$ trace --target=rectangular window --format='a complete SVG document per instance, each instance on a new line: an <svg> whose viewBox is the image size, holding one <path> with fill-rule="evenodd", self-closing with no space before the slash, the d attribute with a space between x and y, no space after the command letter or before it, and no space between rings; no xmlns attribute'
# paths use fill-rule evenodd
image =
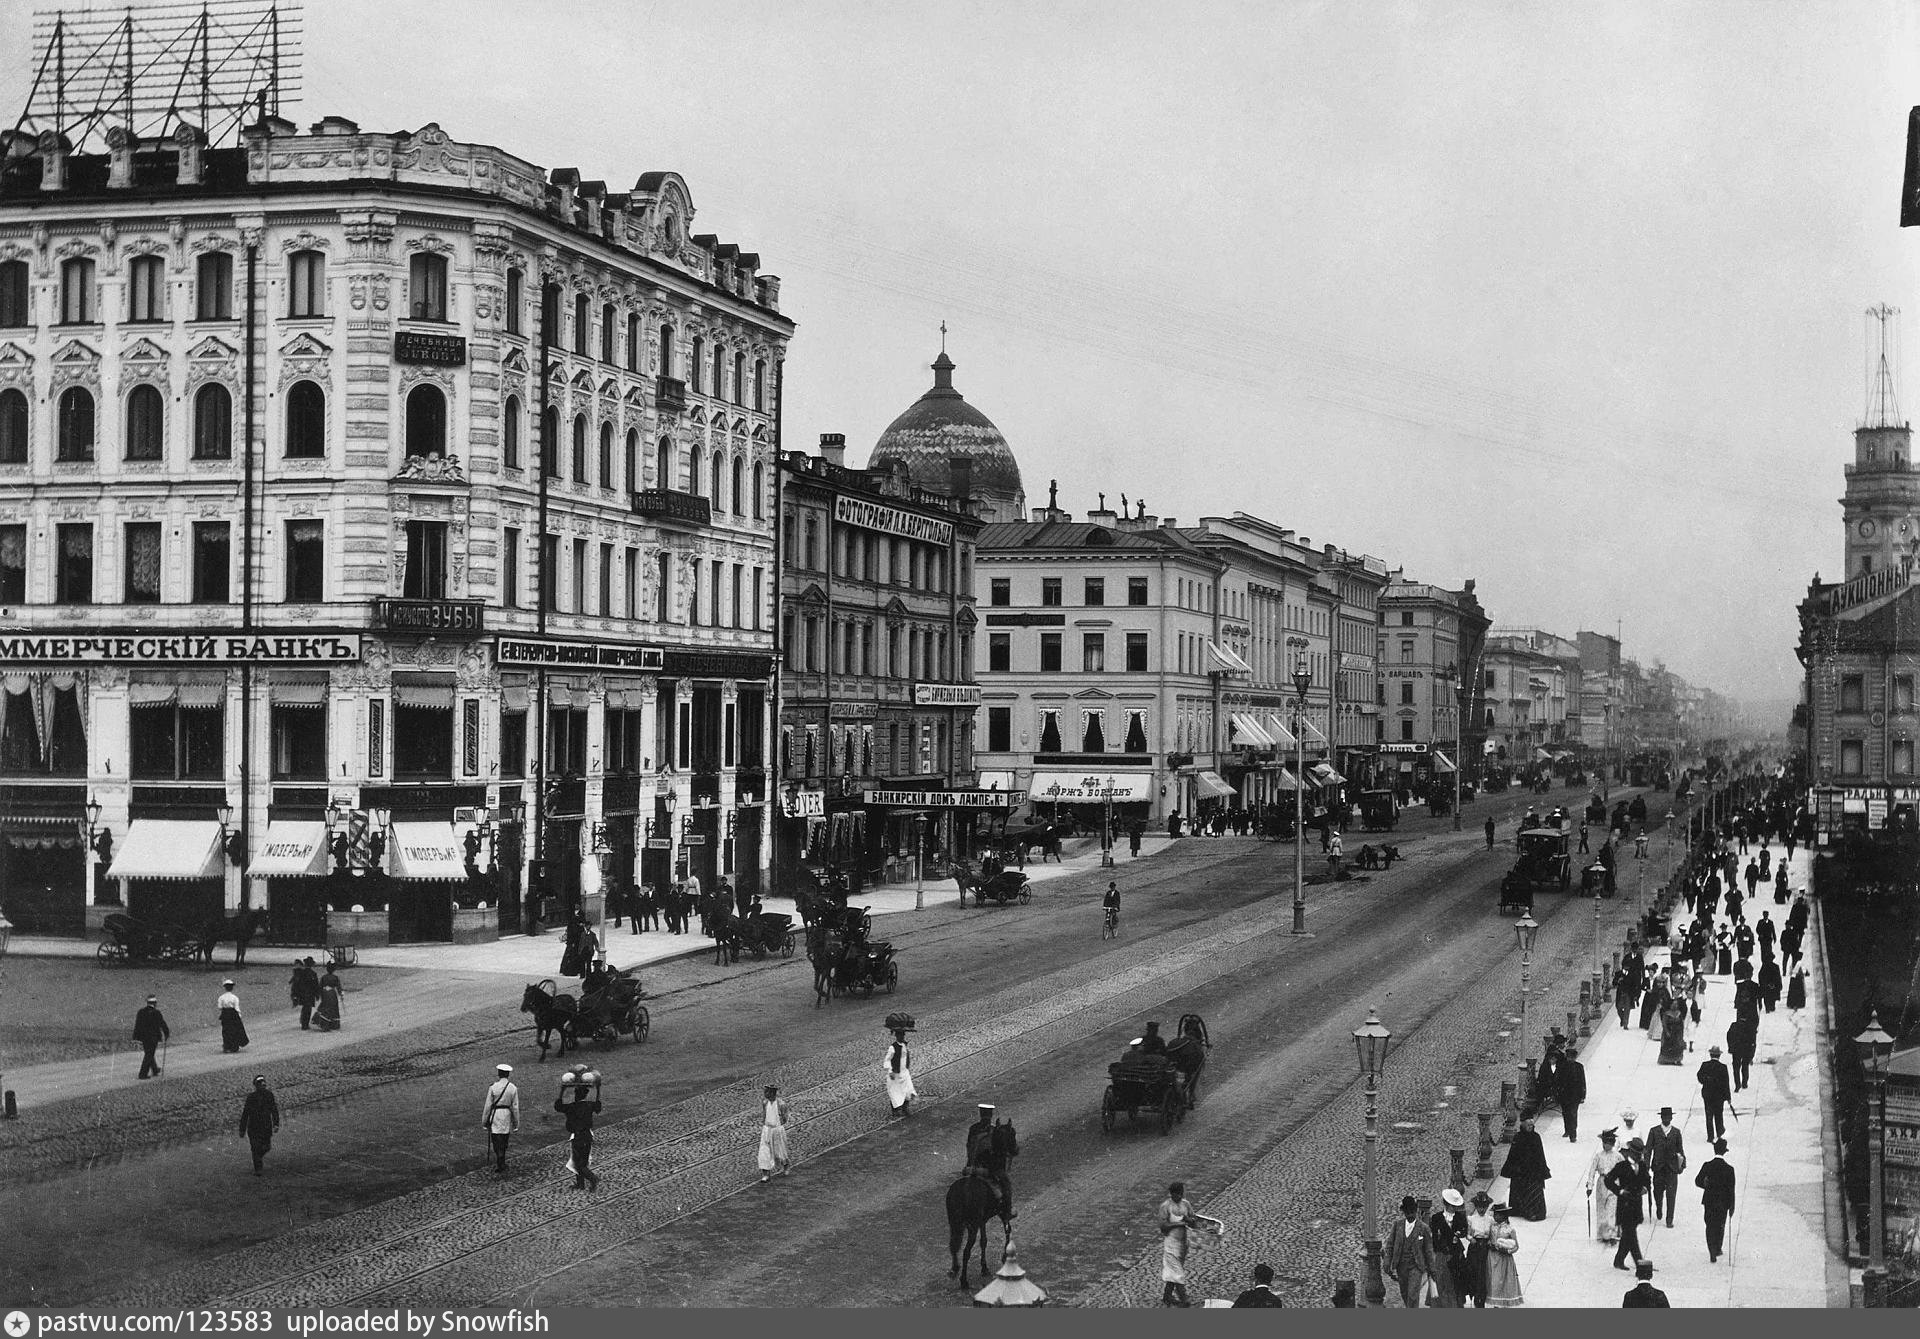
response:
<svg viewBox="0 0 1920 1339"><path fill-rule="evenodd" d="M446 598L448 523L432 521L408 521L407 526L407 551L402 593L405 598L430 599Z"/></svg>
<svg viewBox="0 0 1920 1339"><path fill-rule="evenodd" d="M72 324L92 323L96 318L96 308L94 274L94 262L87 259L71 259L63 263L61 268L60 315L61 323Z"/></svg>
<svg viewBox="0 0 1920 1339"><path fill-rule="evenodd" d="M1084 605L1089 606L1104 606L1104 578L1086 578L1084 582Z"/></svg>
<svg viewBox="0 0 1920 1339"><path fill-rule="evenodd" d="M270 711L270 746L272 777L274 781L325 781L327 777L327 710L323 704L318 706L273 706Z"/></svg>
<svg viewBox="0 0 1920 1339"><path fill-rule="evenodd" d="M500 771L503 779L516 779L525 777L527 715L525 711L502 710L500 721L499 750Z"/></svg>
<svg viewBox="0 0 1920 1339"><path fill-rule="evenodd" d="M655 620L663 624L670 621L671 601L672 558L670 554L664 552L657 554L655 610Z"/></svg>
<svg viewBox="0 0 1920 1339"><path fill-rule="evenodd" d="M1414 626L1414 614L1410 611L1401 611L1399 621L1400 626L1409 627Z"/></svg>
<svg viewBox="0 0 1920 1339"><path fill-rule="evenodd" d="M1400 723L1400 741L1412 741L1414 737L1415 722L1411 719L1402 719Z"/></svg>
<svg viewBox="0 0 1920 1339"><path fill-rule="evenodd" d="M1141 672L1148 670L1149 643L1148 634L1144 632L1127 632L1126 637L1126 669L1131 672Z"/></svg>
<svg viewBox="0 0 1920 1339"><path fill-rule="evenodd" d="M1085 633L1083 637L1082 671L1086 673L1100 673L1105 671L1105 636L1100 633Z"/></svg>
<svg viewBox="0 0 1920 1339"><path fill-rule="evenodd" d="M994 672L1009 672L1011 667L1011 633L989 633L989 671Z"/></svg>
<svg viewBox="0 0 1920 1339"><path fill-rule="evenodd" d="M1910 778L1914 773L1914 742L1909 739L1894 739L1891 746L1891 774Z"/></svg>
<svg viewBox="0 0 1920 1339"><path fill-rule="evenodd" d="M639 550L629 547L624 552L624 618L635 621L640 617L639 600L640 581L639 576Z"/></svg>
<svg viewBox="0 0 1920 1339"><path fill-rule="evenodd" d="M989 707L987 714L987 751L1004 753L1011 751L1011 709L1007 707Z"/></svg>
<svg viewBox="0 0 1920 1339"><path fill-rule="evenodd" d="M508 334L523 335L524 274L519 267L510 267L506 274L505 327Z"/></svg>
<svg viewBox="0 0 1920 1339"><path fill-rule="evenodd" d="M61 604L90 604L93 600L92 565L93 553L93 527L89 524L61 524L56 527L56 579L55 602Z"/></svg>
<svg viewBox="0 0 1920 1339"><path fill-rule="evenodd" d="M548 533L543 537L539 570L537 576L540 586L540 600L548 612L560 611L559 588L559 537Z"/></svg>
<svg viewBox="0 0 1920 1339"><path fill-rule="evenodd" d="M125 541L123 602L131 604L153 604L161 601L162 524L143 523L126 524L123 532Z"/></svg>
<svg viewBox="0 0 1920 1339"><path fill-rule="evenodd" d="M519 607L520 568L520 531L514 528L506 528L503 534L500 590L502 606L509 609Z"/></svg>
<svg viewBox="0 0 1920 1339"><path fill-rule="evenodd" d="M229 596L231 565L230 525L225 522L197 522L193 526L192 600L197 603L226 603Z"/></svg>
<svg viewBox="0 0 1920 1339"><path fill-rule="evenodd" d="M1839 771L1842 776L1857 777L1865 775L1865 756L1864 741L1855 739L1840 741L1840 762Z"/></svg>
<svg viewBox="0 0 1920 1339"><path fill-rule="evenodd" d="M133 780L223 780L226 775L224 764L224 699L218 699L210 707L176 705L136 706L129 709L129 771Z"/></svg>
<svg viewBox="0 0 1920 1339"><path fill-rule="evenodd" d="M325 254L315 250L295 251L289 258L289 316L293 318L313 318L325 315Z"/></svg>
<svg viewBox="0 0 1920 1339"><path fill-rule="evenodd" d="M30 324L29 267L25 261L0 262L0 327L22 327Z"/></svg>
<svg viewBox="0 0 1920 1339"><path fill-rule="evenodd" d="M130 262L128 285L129 305L128 318L129 322L156 322L164 319L164 262L160 256L138 256Z"/></svg>
<svg viewBox="0 0 1920 1339"><path fill-rule="evenodd" d="M993 578L990 583L990 604L994 606L1010 606L1010 580L1006 578Z"/></svg>
<svg viewBox="0 0 1920 1339"><path fill-rule="evenodd" d="M1128 603L1132 606L1144 606L1148 604L1148 579L1144 577L1129 577L1128 582Z"/></svg>
<svg viewBox="0 0 1920 1339"><path fill-rule="evenodd" d="M1415 701L1415 684L1410 681L1403 681L1400 685L1400 704L1405 705L1413 705Z"/></svg>
<svg viewBox="0 0 1920 1339"><path fill-rule="evenodd" d="M588 541L577 539L573 541L571 569L573 602L573 611L582 614L588 612L587 561Z"/></svg>
<svg viewBox="0 0 1920 1339"><path fill-rule="evenodd" d="M588 294L576 293L574 304L573 329L573 352L583 356L588 353L590 334L590 310Z"/></svg>
<svg viewBox="0 0 1920 1339"><path fill-rule="evenodd" d="M1040 669L1044 672L1059 672L1062 667L1062 633L1041 633L1040 638Z"/></svg>
<svg viewBox="0 0 1920 1339"><path fill-rule="evenodd" d="M453 775L454 712L452 707L408 706L395 704L392 729L395 779L399 781L416 780L451 780Z"/></svg>
<svg viewBox="0 0 1920 1339"><path fill-rule="evenodd" d="M204 321L213 320L227 320L232 318L233 272L233 257L228 252L206 252L198 258L196 274L196 319Z"/></svg>
<svg viewBox="0 0 1920 1339"><path fill-rule="evenodd" d="M1403 641L1400 646L1400 657L1401 663L1411 665L1414 661L1414 643L1410 641Z"/></svg>
<svg viewBox="0 0 1920 1339"><path fill-rule="evenodd" d="M303 519L287 523L286 600L290 602L318 602L324 599L325 546L323 521Z"/></svg>
<svg viewBox="0 0 1920 1339"><path fill-rule="evenodd" d="M27 572L26 550L27 546L27 530L25 525L0 525L0 604L16 605L26 601Z"/></svg>
<svg viewBox="0 0 1920 1339"><path fill-rule="evenodd" d="M426 252L415 252L410 259L409 278L410 316L414 320L443 321L447 320L447 261L444 256Z"/></svg>
<svg viewBox="0 0 1920 1339"><path fill-rule="evenodd" d="M1062 602L1062 579L1057 577L1042 578L1042 597L1041 602L1043 606L1060 606Z"/></svg>
<svg viewBox="0 0 1920 1339"><path fill-rule="evenodd" d="M1860 712L1864 710L1864 681L1862 675L1845 675L1841 677L1839 710L1843 712Z"/></svg>
<svg viewBox="0 0 1920 1339"><path fill-rule="evenodd" d="M599 615L604 618L612 617L613 608L614 572L613 568L614 546L609 543L602 543L600 547L599 560L599 582L598 597Z"/></svg>
<svg viewBox="0 0 1920 1339"><path fill-rule="evenodd" d="M1910 675L1896 675L1893 679L1893 710L1898 713L1912 713L1914 709L1914 677Z"/></svg>

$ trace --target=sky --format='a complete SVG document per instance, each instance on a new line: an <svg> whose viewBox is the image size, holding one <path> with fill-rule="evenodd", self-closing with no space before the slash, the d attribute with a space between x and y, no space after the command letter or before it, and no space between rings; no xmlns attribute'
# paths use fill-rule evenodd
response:
<svg viewBox="0 0 1920 1339"><path fill-rule="evenodd" d="M785 443L792 449L844 431L853 464L926 387L945 321L956 386L1006 434L1034 506L1057 478L1062 506L1077 514L1123 495L1184 523L1243 510L1445 587L1471 577L1496 626L1621 631L1626 654L1753 703L1781 704L1798 693L1796 606L1811 576L1839 571L1842 474L1865 403L1866 307L1887 302L1919 322L1914 235L1897 227L1907 108L1920 100L1920 0L1602 0L1586 4L951 0L939 4L744 0L710 3L309 0L296 122L343 114L370 130L443 129L626 190L644 170L675 169L689 181L700 230L759 253L797 327L786 366ZM0 105L22 107L30 77L27 5L0 8ZM1920 388L1904 355L1895 371L1906 405Z"/></svg>

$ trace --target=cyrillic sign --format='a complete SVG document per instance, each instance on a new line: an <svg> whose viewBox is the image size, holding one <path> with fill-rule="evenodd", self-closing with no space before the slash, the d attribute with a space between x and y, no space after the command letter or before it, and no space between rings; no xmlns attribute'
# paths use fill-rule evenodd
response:
<svg viewBox="0 0 1920 1339"><path fill-rule="evenodd" d="M1151 774L1110 774L1036 770L1030 782L1030 795L1036 801L1059 802L1098 802L1111 799L1117 802L1136 802L1151 799L1153 780Z"/></svg>
<svg viewBox="0 0 1920 1339"><path fill-rule="evenodd" d="M1399 753L1422 754L1428 752L1428 745L1424 743L1380 743L1377 750L1382 753Z"/></svg>
<svg viewBox="0 0 1920 1339"><path fill-rule="evenodd" d="M748 679L765 679L772 673L772 657L768 655L719 651L704 652L669 648L660 653L662 657L661 669L663 673L696 677Z"/></svg>
<svg viewBox="0 0 1920 1339"><path fill-rule="evenodd" d="M400 332L395 335L394 358L400 362L455 366L464 365L466 361L466 346L464 337L421 332Z"/></svg>
<svg viewBox="0 0 1920 1339"><path fill-rule="evenodd" d="M496 642L496 663L501 664L629 669L658 672L662 665L661 648L595 643L581 643L501 637Z"/></svg>
<svg viewBox="0 0 1920 1339"><path fill-rule="evenodd" d="M944 545L950 543L953 531L951 523L920 516L895 508L843 496L836 499L835 516L838 522Z"/></svg>
<svg viewBox="0 0 1920 1339"><path fill-rule="evenodd" d="M927 684L915 684L914 699L916 706L956 706L977 707L982 702L982 689L979 685Z"/></svg>
<svg viewBox="0 0 1920 1339"><path fill-rule="evenodd" d="M1871 601L1904 588L1909 584L1912 567L1910 562L1900 566L1863 574L1822 594L1823 613L1831 615Z"/></svg>
<svg viewBox="0 0 1920 1339"><path fill-rule="evenodd" d="M361 638L355 634L122 634L48 635L0 636L0 663L73 664L78 665L111 663L233 665L353 663L361 659Z"/></svg>
<svg viewBox="0 0 1920 1339"><path fill-rule="evenodd" d="M478 632L484 629L483 601L474 600L445 600L380 598L374 599L372 609L374 626L396 631L447 632Z"/></svg>
<svg viewBox="0 0 1920 1339"><path fill-rule="evenodd" d="M1015 806L1027 797L1024 791L903 791L869 790L862 795L868 805L935 808L997 808Z"/></svg>

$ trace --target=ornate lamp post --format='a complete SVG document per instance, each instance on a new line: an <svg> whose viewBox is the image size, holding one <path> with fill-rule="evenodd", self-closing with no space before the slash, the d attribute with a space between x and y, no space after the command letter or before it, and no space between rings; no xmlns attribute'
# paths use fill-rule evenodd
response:
<svg viewBox="0 0 1920 1339"><path fill-rule="evenodd" d="M916 812L913 816L915 855L914 863L916 884L915 891L915 911L924 910L924 897L922 861L923 857L923 830L925 815Z"/></svg>
<svg viewBox="0 0 1920 1339"><path fill-rule="evenodd" d="M1378 1080L1384 1066L1392 1034L1381 1022L1375 1010L1370 1009L1365 1023L1353 1032L1361 1072L1365 1082L1364 1174L1363 1191L1365 1274L1364 1290L1367 1306L1379 1306L1384 1303L1385 1289L1381 1271L1382 1253L1379 1224L1377 1149L1378 1140L1377 1115Z"/></svg>
<svg viewBox="0 0 1920 1339"><path fill-rule="evenodd" d="M1455 722L1454 790L1453 803L1453 829L1459 832L1462 828L1462 814L1463 720L1471 690L1464 676L1454 662L1449 662L1441 676L1453 682L1456 701Z"/></svg>
<svg viewBox="0 0 1920 1339"><path fill-rule="evenodd" d="M1524 913L1514 924L1517 945L1521 953L1521 987L1519 1083L1517 1089L1523 1106L1530 1096L1526 1060L1526 1051L1529 1037L1528 1022L1531 960L1539 926L1529 913Z"/></svg>
<svg viewBox="0 0 1920 1339"><path fill-rule="evenodd" d="M1116 782L1114 776L1107 776L1105 780L1105 809L1102 836L1102 868L1114 868L1113 791Z"/></svg>
<svg viewBox="0 0 1920 1339"><path fill-rule="evenodd" d="M1884 1230L1884 1159L1885 1061L1892 1051L1895 1039L1881 1027L1875 1009L1866 1029L1853 1040L1869 1080L1868 1126L1870 1199L1869 1206L1869 1262L1863 1277L1864 1302L1869 1307L1883 1306L1886 1275Z"/></svg>
<svg viewBox="0 0 1920 1339"><path fill-rule="evenodd" d="M1311 674L1305 654L1306 638L1289 638L1289 645L1295 649L1294 669L1291 676L1296 694L1293 710L1295 745L1295 825L1292 935L1306 935L1306 905L1304 895L1304 717L1306 695L1311 685Z"/></svg>

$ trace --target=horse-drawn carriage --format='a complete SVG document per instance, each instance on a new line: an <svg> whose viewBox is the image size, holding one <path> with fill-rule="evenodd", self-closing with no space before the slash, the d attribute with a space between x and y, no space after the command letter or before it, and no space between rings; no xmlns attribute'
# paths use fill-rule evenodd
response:
<svg viewBox="0 0 1920 1339"><path fill-rule="evenodd" d="M764 958L776 952L783 957L792 957L798 947L792 917L783 913L763 911L755 915L729 920L731 946L735 959L743 950L755 958Z"/></svg>
<svg viewBox="0 0 1920 1339"><path fill-rule="evenodd" d="M520 1009L534 1018L535 1040L544 1059L554 1033L559 1034L559 1053L563 1058L569 1048L577 1048L583 1036L611 1045L620 1035L630 1035L636 1043L644 1042L650 1033L650 1014L642 1002L646 995L637 977L625 969L605 973L606 980L577 1000L572 994L558 990L552 977L525 987Z"/></svg>
<svg viewBox="0 0 1920 1339"><path fill-rule="evenodd" d="M1571 879L1570 835L1565 828L1538 827L1522 831L1517 837L1518 859L1500 882L1500 911L1531 912L1535 887L1567 889Z"/></svg>
<svg viewBox="0 0 1920 1339"><path fill-rule="evenodd" d="M1003 870L990 875L983 875L961 867L954 871L963 907L971 892L976 907L992 903L1001 907L1014 900L1026 905L1030 900L1030 881L1024 872L1017 870Z"/></svg>
<svg viewBox="0 0 1920 1339"><path fill-rule="evenodd" d="M1144 1113L1151 1119L1157 1112L1163 1136L1196 1105L1200 1077L1210 1045L1204 1021L1196 1014L1186 1014L1180 1019L1178 1033L1161 1054L1143 1053L1136 1044L1123 1059L1108 1066L1109 1082L1101 1097L1100 1115L1103 1133L1112 1133L1121 1110L1134 1122Z"/></svg>
<svg viewBox="0 0 1920 1339"><path fill-rule="evenodd" d="M866 908L842 908L838 913L807 928L808 954L814 968L816 1005L829 1001L835 994L859 993L868 998L878 989L893 994L898 982L898 967L891 942L872 940L870 915Z"/></svg>
<svg viewBox="0 0 1920 1339"><path fill-rule="evenodd" d="M102 926L105 937L96 952L97 963L114 966L156 963L170 964L190 962L200 957L202 952L203 932L200 928L141 921L122 913L113 913L105 916Z"/></svg>

